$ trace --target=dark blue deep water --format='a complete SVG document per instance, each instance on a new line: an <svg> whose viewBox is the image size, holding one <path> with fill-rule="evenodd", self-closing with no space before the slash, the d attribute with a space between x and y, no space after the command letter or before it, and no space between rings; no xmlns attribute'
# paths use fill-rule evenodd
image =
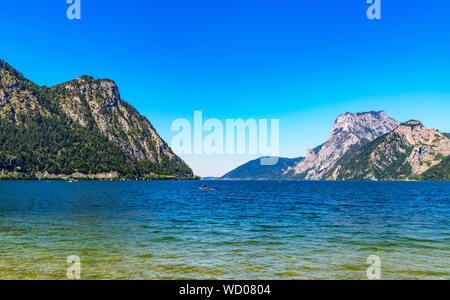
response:
<svg viewBox="0 0 450 300"><path fill-rule="evenodd" d="M0 279L66 279L67 256L74 255L81 257L82 279L322 279L365 279L369 255L376 255L381 259L381 279L450 279L450 183L388 182L207 181L86 182L0 181ZM215 190L204 191L199 188L206 184Z"/></svg>

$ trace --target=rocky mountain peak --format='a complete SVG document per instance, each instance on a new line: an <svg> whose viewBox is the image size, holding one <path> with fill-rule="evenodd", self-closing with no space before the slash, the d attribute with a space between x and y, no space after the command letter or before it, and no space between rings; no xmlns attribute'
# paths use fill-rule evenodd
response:
<svg viewBox="0 0 450 300"><path fill-rule="evenodd" d="M82 97L88 99L91 101L95 101L95 103L90 103L98 108L105 107L103 108L119 107L119 100L121 99L118 87L114 81L107 79L101 79L97 80L90 76L83 75L72 81L63 84L64 88L69 91L79 94L78 97ZM117 109L113 111L117 114Z"/></svg>
<svg viewBox="0 0 450 300"><path fill-rule="evenodd" d="M370 143L364 145L348 160L337 166L332 175L327 178L332 179L369 180L403 180L420 179L423 174L441 163L445 164L445 157L450 156L450 146L449 139L443 134L433 129L425 128L423 124L416 120L411 120L401 124L394 130L388 134ZM446 168L443 164L442 166L436 168ZM443 178L440 174L437 178ZM427 178L427 174L422 178Z"/></svg>
<svg viewBox="0 0 450 300"><path fill-rule="evenodd" d="M38 100L35 92L33 89L36 85L27 80L15 69L4 61L0 60L0 117L17 123L21 121L21 116L28 115L35 115L39 114L44 115L49 113L41 105Z"/></svg>
<svg viewBox="0 0 450 300"><path fill-rule="evenodd" d="M342 157L348 152L363 144L371 141L395 129L400 123L394 119L390 118L384 111L373 112L345 113L339 116L334 123L329 140L322 145L312 150L308 150L305 160L298 163L295 167L288 169L286 173L300 178L317 180L323 178Z"/></svg>
<svg viewBox="0 0 450 300"><path fill-rule="evenodd" d="M95 81L95 78L91 76L87 75L83 75L79 77L74 80L75 81L80 82L78 83L83 83Z"/></svg>
<svg viewBox="0 0 450 300"><path fill-rule="evenodd" d="M422 123L420 121L414 120L410 120L406 122L399 124L402 126L406 126L413 127L417 126L424 127Z"/></svg>
<svg viewBox="0 0 450 300"><path fill-rule="evenodd" d="M423 124L416 120L410 120L410 121L400 124L394 132L401 135L409 144L414 145L422 144L423 145L433 145L443 140L447 140L447 137L438 131L437 130L425 128Z"/></svg>
<svg viewBox="0 0 450 300"><path fill-rule="evenodd" d="M337 118L331 132L331 138L343 135L349 135L364 136L367 140L372 140L390 131L398 126L399 122L391 118L383 111L376 112L372 111L370 112L348 113L348 112L341 115Z"/></svg>
<svg viewBox="0 0 450 300"><path fill-rule="evenodd" d="M115 142L126 152L140 160L149 160L153 162L159 161L162 156L166 157L172 160L180 160L161 138L147 119L139 114L136 110L123 100L121 98L118 87L114 81L107 79L101 79L97 80L89 76L82 76L74 80L52 88L57 99L63 111L73 120L84 127L97 127L111 141Z"/></svg>
<svg viewBox="0 0 450 300"><path fill-rule="evenodd" d="M0 60L0 121L3 129L8 131L8 138L2 141L15 140L17 141L0 145L0 173L5 157L24 153L22 145L29 146L28 160L18 167L24 170L43 170L47 168L49 173L72 172L82 169L88 172L100 172L114 170L130 176L152 176L156 174L193 174L188 166L176 155L159 135L148 120L121 98L118 87L114 81L107 79L98 80L90 76L81 76L71 81L51 87L39 86L30 81L4 61ZM3 166L8 172L13 171L8 164ZM70 163L71 157L76 157L77 164ZM20 152L18 147L14 145L21 145Z"/></svg>

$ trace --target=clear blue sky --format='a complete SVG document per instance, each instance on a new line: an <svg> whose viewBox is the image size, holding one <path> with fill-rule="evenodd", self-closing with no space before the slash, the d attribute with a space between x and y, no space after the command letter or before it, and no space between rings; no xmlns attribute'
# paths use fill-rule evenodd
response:
<svg viewBox="0 0 450 300"><path fill-rule="evenodd" d="M123 98L147 116L165 140L170 142L175 133L170 131L172 120L179 118L192 119L194 110L202 110L205 118L275 118L280 119L280 155L291 157L304 155L306 149L316 146L327 139L335 118L345 111L385 110L389 115L400 120L419 119L427 126L450 132L449 112L450 104L450 2L443 0L418 1L414 0L382 0L382 20L370 21L366 18L367 0L329 0L315 1L285 0L130 0L126 1L82 0L82 19L71 21L66 18L66 0L36 0L4 1L0 1L1 57L38 84L50 86L86 74L99 78L111 78L118 84ZM199 176L220 175L250 158L246 156L190 156L183 156Z"/></svg>

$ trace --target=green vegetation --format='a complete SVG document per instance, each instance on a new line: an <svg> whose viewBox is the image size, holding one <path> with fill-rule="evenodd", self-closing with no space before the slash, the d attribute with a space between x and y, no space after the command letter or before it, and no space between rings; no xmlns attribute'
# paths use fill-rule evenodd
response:
<svg viewBox="0 0 450 300"><path fill-rule="evenodd" d="M441 160L440 164L431 167L432 161L422 161L419 165L430 167L427 171L420 175L411 173L413 169L410 163L406 160L411 154L414 147L404 140L401 135L392 132L362 146L347 159L340 163L341 167L337 180L418 180L422 180L426 181L431 180L450 180L450 164L449 166L450 156L445 157L441 152L434 155L434 160Z"/></svg>
<svg viewBox="0 0 450 300"><path fill-rule="evenodd" d="M405 162L396 172L395 175L396 173L395 177L403 178L407 178L412 172L412 167L410 163L409 162Z"/></svg>
<svg viewBox="0 0 450 300"><path fill-rule="evenodd" d="M438 164L432 167L422 174L419 178L420 180L437 181L450 181L450 156L447 156Z"/></svg>
<svg viewBox="0 0 450 300"><path fill-rule="evenodd" d="M11 95L7 104L2 106L0 101L0 173L11 174L2 176L10 178L31 179L36 178L36 173L46 173L60 175L70 175L78 172L85 174L99 174L117 172L120 178L127 179L197 179L187 165L177 157L171 159L165 154L158 155L158 161L154 162L148 159L140 160L125 151L116 143L112 142L92 123L85 127L81 126L66 115L62 110L54 95L65 92L61 89L51 89L44 87L40 87L27 80L19 73L5 62L0 60L0 92ZM33 106L24 104L19 107L17 103L24 103L30 99L34 99ZM29 99L23 99L23 95L28 95Z"/></svg>
<svg viewBox="0 0 450 300"><path fill-rule="evenodd" d="M446 157L441 153L437 153L436 155L435 153L434 159L437 160L442 160Z"/></svg>
<svg viewBox="0 0 450 300"><path fill-rule="evenodd" d="M363 145L343 164L337 180L369 180L373 179L380 180L397 180L407 178L411 173L412 166L405 160L410 154L413 148L404 141L400 135L393 133L383 136L370 143ZM379 150L380 146L384 149L381 153Z"/></svg>
<svg viewBox="0 0 450 300"><path fill-rule="evenodd" d="M254 160L248 162L231 171L222 177L222 179L243 179L247 180L252 179L282 179L284 175L284 171L288 169L288 167L296 164L305 159L302 157L290 159L288 158L283 158L279 157L275 165L261 165L261 158Z"/></svg>

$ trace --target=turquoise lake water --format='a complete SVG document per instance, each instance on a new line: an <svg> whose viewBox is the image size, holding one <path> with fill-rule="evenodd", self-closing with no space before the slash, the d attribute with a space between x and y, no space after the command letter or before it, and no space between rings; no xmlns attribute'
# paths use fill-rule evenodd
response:
<svg viewBox="0 0 450 300"><path fill-rule="evenodd" d="M376 255L381 259L381 279L450 279L450 183L391 182L211 181L82 182L0 181L0 279L66 279L67 257L74 254L81 258L81 279L366 279L367 259L370 255ZM215 189L209 192L199 189L205 184Z"/></svg>

